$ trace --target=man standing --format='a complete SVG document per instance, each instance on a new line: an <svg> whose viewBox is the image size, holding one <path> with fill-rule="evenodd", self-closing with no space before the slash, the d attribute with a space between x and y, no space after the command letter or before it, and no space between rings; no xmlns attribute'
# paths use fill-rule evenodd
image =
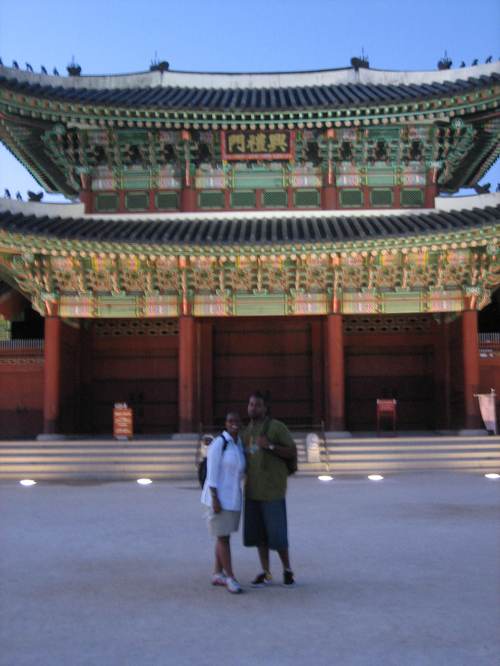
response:
<svg viewBox="0 0 500 666"><path fill-rule="evenodd" d="M263 395L258 391L249 397L248 414L250 421L242 435L247 455L247 472L245 496L244 527L244 546L258 548L262 571L251 583L253 587L263 587L272 582L269 559L269 549L277 551L283 566L283 584L289 588L295 584L293 572L290 565L288 545L286 505L285 498L289 471L287 461L296 461L297 452L293 438L285 425L278 420L269 418L267 414L268 408Z"/></svg>

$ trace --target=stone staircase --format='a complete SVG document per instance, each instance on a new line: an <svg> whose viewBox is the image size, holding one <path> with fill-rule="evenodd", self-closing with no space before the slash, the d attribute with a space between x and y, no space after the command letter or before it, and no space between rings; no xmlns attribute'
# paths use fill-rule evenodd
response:
<svg viewBox="0 0 500 666"><path fill-rule="evenodd" d="M307 463L305 447L298 442L299 452L299 468L302 474L309 475L324 474L328 470L331 475L366 475L372 473L380 473L384 474L415 471L456 471L473 472L500 471L500 437L429 436L417 437L393 437L387 438L377 437L334 439L327 438L328 455L324 446L321 451L321 463Z"/></svg>
<svg viewBox="0 0 500 666"><path fill-rule="evenodd" d="M153 479L196 479L195 461L198 444L197 438L175 438L169 439L134 440L129 442L119 442L111 439L91 440L68 439L63 441L0 441L0 480L17 480L31 478L41 481L125 480L146 477ZM378 473L386 474L412 471L441 470L474 472L500 471L500 437L457 437L327 438L328 456L323 444L319 462L307 462L305 436L301 434L293 434L298 448L299 475L317 475L329 472L332 476Z"/></svg>
<svg viewBox="0 0 500 666"><path fill-rule="evenodd" d="M124 480L145 477L153 479L178 479L195 478L195 459L197 447L197 440L133 440L129 442L109 440L22 441L0 442L0 479L13 479L32 478L36 480Z"/></svg>

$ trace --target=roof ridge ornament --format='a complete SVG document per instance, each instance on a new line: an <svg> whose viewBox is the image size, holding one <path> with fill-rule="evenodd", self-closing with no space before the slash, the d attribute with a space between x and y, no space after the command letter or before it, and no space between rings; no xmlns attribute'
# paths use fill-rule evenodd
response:
<svg viewBox="0 0 500 666"><path fill-rule="evenodd" d="M75 58L73 54L71 62L67 67L68 75L71 76L80 76L81 74L81 66L80 66L75 62Z"/></svg>
<svg viewBox="0 0 500 666"><path fill-rule="evenodd" d="M369 60L368 56L364 54L364 48L362 48L362 52L361 57L357 56L351 58L351 65L357 73L361 68L368 69L370 68Z"/></svg>
<svg viewBox="0 0 500 666"><path fill-rule="evenodd" d="M159 61L157 56L157 52L155 50L155 56L153 60L151 61L150 66L150 71L157 71L161 72L161 73L169 70L169 62L164 60L160 61Z"/></svg>
<svg viewBox="0 0 500 666"><path fill-rule="evenodd" d="M437 66L439 71L451 69L453 62L448 56L447 52L445 49L444 56L444 57L438 61Z"/></svg>

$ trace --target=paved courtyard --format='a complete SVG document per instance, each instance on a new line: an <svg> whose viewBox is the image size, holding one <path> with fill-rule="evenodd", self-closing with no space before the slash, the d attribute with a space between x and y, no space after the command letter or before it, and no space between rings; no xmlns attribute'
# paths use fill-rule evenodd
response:
<svg viewBox="0 0 500 666"><path fill-rule="evenodd" d="M262 590L250 590L247 582L259 571L255 552L242 547L240 534L232 539L235 570L247 593L233 597L224 589L209 586L213 550L201 516L198 488L191 482L158 482L144 488L133 482L73 485L41 483L28 489L11 482L0 483L1 528L0 659L1 666L74 666L251 665L428 666L496 666L500 649L500 529L500 482L486 480L481 474L425 473L392 475L380 483L352 477L323 484L311 477L290 480L289 505L291 552L299 586L292 590L277 586ZM274 572L278 580L279 568L274 560Z"/></svg>

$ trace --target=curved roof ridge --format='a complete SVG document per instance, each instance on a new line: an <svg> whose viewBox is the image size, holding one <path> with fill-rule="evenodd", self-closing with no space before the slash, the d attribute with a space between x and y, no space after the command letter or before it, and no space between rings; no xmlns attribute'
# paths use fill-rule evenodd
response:
<svg viewBox="0 0 500 666"><path fill-rule="evenodd" d="M69 89L107 89L168 87L236 89L245 88L297 88L319 86L330 86L354 83L373 85L419 85L473 79L500 73L500 60L490 63L467 67L444 70L401 71L364 68L357 70L351 67L331 69L308 70L292 72L233 72L194 72L178 70L156 71L112 75L64 76L47 75L4 66L0 66L0 75L7 79L30 85Z"/></svg>

